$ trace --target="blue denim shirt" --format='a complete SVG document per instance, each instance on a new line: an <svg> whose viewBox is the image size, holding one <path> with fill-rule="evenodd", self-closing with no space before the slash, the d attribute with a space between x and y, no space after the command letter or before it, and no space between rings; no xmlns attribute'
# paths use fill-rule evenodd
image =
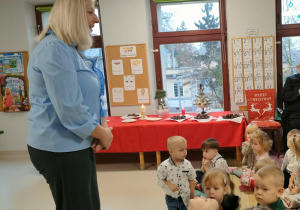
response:
<svg viewBox="0 0 300 210"><path fill-rule="evenodd" d="M81 58L78 54L74 46L70 46L58 39L54 33L50 32L36 47L30 57L28 67L29 91L29 97L31 108L28 118L30 128L27 142L31 147L42 150L54 152L65 152L76 151L89 148L93 139L90 135L100 121L100 117L104 117L101 111L100 99L101 93L101 84L97 75L91 67L93 63L85 57Z"/></svg>

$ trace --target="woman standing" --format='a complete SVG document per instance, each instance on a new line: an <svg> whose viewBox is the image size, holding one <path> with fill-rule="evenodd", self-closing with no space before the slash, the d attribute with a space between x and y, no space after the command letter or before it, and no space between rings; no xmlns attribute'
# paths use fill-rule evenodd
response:
<svg viewBox="0 0 300 210"><path fill-rule="evenodd" d="M100 103L101 84L94 70L90 67L90 63L82 52L91 47L92 43L91 33L95 23L100 23L95 13L94 0L57 0L51 11L47 26L37 38L39 43L31 55L28 66L29 94L31 105L29 116L29 122L28 149L32 163L39 172L43 175L50 187L56 206L57 210L75 209L96 210L100 209L100 202L97 182L95 156L94 152L100 149L108 149L112 141L113 136L111 132L112 128L108 128Z"/></svg>

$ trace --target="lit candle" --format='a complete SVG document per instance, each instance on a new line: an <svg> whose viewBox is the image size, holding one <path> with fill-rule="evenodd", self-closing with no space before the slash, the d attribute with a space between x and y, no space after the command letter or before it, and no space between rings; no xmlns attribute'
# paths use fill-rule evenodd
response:
<svg viewBox="0 0 300 210"><path fill-rule="evenodd" d="M182 105L181 114L181 115L185 115L185 109Z"/></svg>
<svg viewBox="0 0 300 210"><path fill-rule="evenodd" d="M144 118L145 118L146 114L145 113L145 106L143 104L141 107L141 117Z"/></svg>

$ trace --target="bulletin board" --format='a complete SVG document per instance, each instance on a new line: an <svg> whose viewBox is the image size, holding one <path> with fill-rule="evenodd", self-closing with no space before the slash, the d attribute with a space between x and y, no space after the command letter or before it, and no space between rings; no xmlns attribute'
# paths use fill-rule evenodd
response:
<svg viewBox="0 0 300 210"><path fill-rule="evenodd" d="M29 88L28 84L27 71L29 56L27 50L22 52L0 52L0 107L0 111L9 112L13 112L28 111L30 108L28 97L28 92ZM9 95L8 97L4 97L5 95ZM9 100L5 99L9 98Z"/></svg>
<svg viewBox="0 0 300 210"><path fill-rule="evenodd" d="M258 89L271 89L275 88L275 57L274 36L264 36L260 37L252 37L236 38L232 38L231 42L232 46L232 59L233 91L234 101L237 103L244 102L245 98L245 90Z"/></svg>
<svg viewBox="0 0 300 210"><path fill-rule="evenodd" d="M119 106L147 104L151 104L150 99L149 77L146 44L134 44L130 45L122 45L106 46L106 58L109 89L111 106Z"/></svg>

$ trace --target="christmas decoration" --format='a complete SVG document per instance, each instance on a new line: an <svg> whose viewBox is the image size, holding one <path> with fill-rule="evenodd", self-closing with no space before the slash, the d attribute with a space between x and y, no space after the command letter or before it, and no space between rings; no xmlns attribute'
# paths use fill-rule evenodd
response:
<svg viewBox="0 0 300 210"><path fill-rule="evenodd" d="M208 106L212 103L210 103L210 98L208 94L204 93L204 87L201 83L199 86L198 93L199 94L195 95L194 104L198 106L202 110L201 114L205 114L204 108L210 107Z"/></svg>

